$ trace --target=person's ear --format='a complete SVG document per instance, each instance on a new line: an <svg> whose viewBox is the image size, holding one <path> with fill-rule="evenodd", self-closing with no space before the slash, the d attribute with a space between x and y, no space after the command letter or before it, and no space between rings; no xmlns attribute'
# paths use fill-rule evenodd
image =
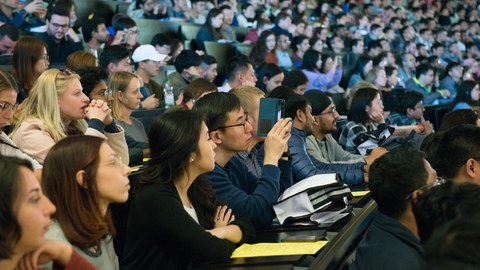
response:
<svg viewBox="0 0 480 270"><path fill-rule="evenodd" d="M263 78L263 84L266 85L267 85L268 81L268 79L265 75Z"/></svg>
<svg viewBox="0 0 480 270"><path fill-rule="evenodd" d="M108 66L107 65L110 74L114 72L115 68L115 64L113 63L109 63Z"/></svg>
<svg viewBox="0 0 480 270"><path fill-rule="evenodd" d="M477 167L476 169L475 167L476 160L472 158L471 158L467 160L465 164L465 171L468 176L473 179L475 179L476 174L479 174L480 172Z"/></svg>
<svg viewBox="0 0 480 270"><path fill-rule="evenodd" d="M406 113L407 116L412 115L413 112L411 112L415 110L411 108L407 108Z"/></svg>
<svg viewBox="0 0 480 270"><path fill-rule="evenodd" d="M294 117L300 121L300 122L304 123L306 120L306 116L304 112L300 109L299 108L296 112L296 117Z"/></svg>
<svg viewBox="0 0 480 270"><path fill-rule="evenodd" d="M84 188L87 188L87 184L85 182L85 177L86 173L85 170L79 170L76 174L76 180L79 185Z"/></svg>
<svg viewBox="0 0 480 270"><path fill-rule="evenodd" d="M214 143L218 145L222 143L222 133L221 135L220 131L217 130L215 131L210 132L210 138Z"/></svg>
<svg viewBox="0 0 480 270"><path fill-rule="evenodd" d="M123 92L119 90L116 90L115 93L117 97L117 99L121 102L123 102Z"/></svg>

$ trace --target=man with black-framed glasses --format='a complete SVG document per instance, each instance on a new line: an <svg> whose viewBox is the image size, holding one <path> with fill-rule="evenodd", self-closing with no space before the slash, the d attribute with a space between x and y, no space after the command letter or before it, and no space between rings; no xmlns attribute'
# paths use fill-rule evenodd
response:
<svg viewBox="0 0 480 270"><path fill-rule="evenodd" d="M428 162L424 158L424 154L418 151L409 149L398 149L387 153L373 162L370 169L368 185L373 198L377 204L378 210L373 213L373 219L356 251L356 259L349 269L353 270L360 269L424 269L425 263L424 251L420 242L417 223L412 208L419 194L443 181L437 180L437 175Z"/></svg>
<svg viewBox="0 0 480 270"><path fill-rule="evenodd" d="M47 44L47 49L50 63L65 63L68 56L72 53L78 51L83 51L83 46L82 41L80 38L70 26L70 10L64 4L57 4L48 10L46 17L46 24L47 28L46 32L42 33L37 37Z"/></svg>
<svg viewBox="0 0 480 270"><path fill-rule="evenodd" d="M193 110L203 114L209 131L210 139L216 143L215 155L215 170L206 174L207 179L214 189L218 200L231 207L235 215L246 216L250 218L255 227L264 227L270 225L275 215L272 206L277 200L280 195L280 186L288 185L279 181L288 181L291 186L291 164L286 160L280 160L286 149L291 127L290 119L284 119L279 121L268 134L264 143L265 154L261 171L261 176L257 177L249 171L244 162L234 154L248 150L252 142L252 126L250 122L248 113L243 110L239 98L230 93L217 92L206 95L195 103ZM290 177L281 179L281 175L290 175Z"/></svg>

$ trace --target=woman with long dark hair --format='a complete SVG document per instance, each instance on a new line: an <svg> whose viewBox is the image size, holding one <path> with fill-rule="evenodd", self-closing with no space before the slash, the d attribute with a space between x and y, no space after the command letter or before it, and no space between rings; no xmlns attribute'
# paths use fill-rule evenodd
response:
<svg viewBox="0 0 480 270"><path fill-rule="evenodd" d="M256 69L263 63L270 63L278 65L278 58L275 51L276 41L275 34L270 30L264 30L261 34L258 40L252 49L249 57L252 62L253 67Z"/></svg>
<svg viewBox="0 0 480 270"><path fill-rule="evenodd" d="M207 16L206 21L202 28L199 31L196 38L202 48L204 48L203 42L207 41L217 41L221 39L226 39L221 30L223 24L224 16L222 10L217 8L212 8Z"/></svg>
<svg viewBox="0 0 480 270"><path fill-rule="evenodd" d="M472 107L477 106L480 99L480 88L479 84L475 81L471 80L466 80L461 82L457 90L457 95L455 99L452 111L463 109L472 109Z"/></svg>
<svg viewBox="0 0 480 270"><path fill-rule="evenodd" d="M134 196L130 206L125 254L122 264L123 269L189 269L197 267L207 262L227 260L235 248L235 245L247 239L252 229L251 223L243 219L237 219L226 206L219 207L212 188L201 174L214 170L215 165L214 154L215 143L210 140L207 126L202 120L202 116L190 110L179 110L165 113L156 119L151 128L149 135L151 151L151 159L140 179L140 188Z"/></svg>

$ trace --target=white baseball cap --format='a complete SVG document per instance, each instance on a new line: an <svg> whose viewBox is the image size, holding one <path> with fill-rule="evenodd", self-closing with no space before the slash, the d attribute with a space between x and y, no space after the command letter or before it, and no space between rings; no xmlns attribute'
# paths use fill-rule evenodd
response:
<svg viewBox="0 0 480 270"><path fill-rule="evenodd" d="M143 61L152 60L150 61L155 61L159 62L164 60L167 56L168 55L161 54L157 52L155 48L152 45L148 44L146 45L142 45L137 48L134 52L132 56L133 61L137 63Z"/></svg>

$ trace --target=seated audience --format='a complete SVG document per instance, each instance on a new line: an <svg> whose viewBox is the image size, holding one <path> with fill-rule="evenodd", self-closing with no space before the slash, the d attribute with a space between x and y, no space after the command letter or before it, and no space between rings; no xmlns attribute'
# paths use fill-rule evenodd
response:
<svg viewBox="0 0 480 270"><path fill-rule="evenodd" d="M214 192L202 174L213 170L215 166L215 143L209 137L210 132L199 114L187 110L164 113L156 119L149 134L149 140L153 156L140 179L140 187L130 205L125 253L121 263L123 269L156 269L160 268L173 269L188 269L197 268L206 263L227 260L235 249L235 245L251 239L253 228L248 219L241 218L226 205L220 206Z"/></svg>
<svg viewBox="0 0 480 270"><path fill-rule="evenodd" d="M110 37L106 27L105 20L102 18L95 17L85 21L82 26L82 31L84 42L85 42L84 49L89 52L97 58L101 53L106 43L109 41Z"/></svg>
<svg viewBox="0 0 480 270"><path fill-rule="evenodd" d="M347 118L349 121L343 129L338 142L350 153L359 153L357 147L363 142L359 140L362 134L371 133L379 137L382 132L387 129L387 127L383 114L383 104L380 91L375 88L369 88L360 88L354 93Z"/></svg>
<svg viewBox="0 0 480 270"><path fill-rule="evenodd" d="M0 70L0 154L4 156L12 156L24 159L30 162L32 166L35 171L35 175L40 179L42 167L39 162L27 155L17 148L15 144L2 129L6 126L10 125L13 119L14 114L17 108L17 104L16 102L18 91L17 91L15 82L12 76L8 73Z"/></svg>
<svg viewBox="0 0 480 270"><path fill-rule="evenodd" d="M297 67L298 68L302 67L303 59L304 55L310 48L308 37L307 37L303 35L299 35L299 36L294 37L291 44L291 48L293 49L294 53L291 58L293 64L292 65L293 67Z"/></svg>
<svg viewBox="0 0 480 270"><path fill-rule="evenodd" d="M463 76L463 68L459 63L455 62L450 62L445 69L446 75L440 82L440 89L445 89L449 91L451 95L450 97L453 99L457 96L457 87L460 82Z"/></svg>
<svg viewBox="0 0 480 270"><path fill-rule="evenodd" d="M288 147L292 160L292 169L294 184L313 175L329 173L338 173L345 184L352 185L358 185L363 183L367 180L364 176L364 170L373 160L375 155L372 155L372 158L367 165L363 160L349 164L331 164L322 162L315 159L309 155L306 149L306 137L312 134L313 124L319 120L317 116L330 107L330 112L332 107L331 100L325 95L316 95L320 100L312 105L305 96L294 94L287 94L284 96L270 96L276 98L280 98L285 100L285 116L293 119L293 125L291 133L291 137L288 142ZM315 92L320 90L311 90Z"/></svg>
<svg viewBox="0 0 480 270"><path fill-rule="evenodd" d="M47 11L46 19L47 31L39 35L38 38L45 42L47 45L48 56L51 63L65 63L68 55L74 52L83 50L82 40L81 39L70 26L70 12L66 5L62 4L56 4Z"/></svg>
<svg viewBox="0 0 480 270"><path fill-rule="evenodd" d="M2 240L0 244L0 268L5 270L24 269L38 269L39 265L52 261L55 269L79 269L92 270L96 268L78 254L70 245L54 240L46 240L44 236L46 227L50 225L50 217L56 210L55 206L42 192L40 184L33 174L30 162L13 157L6 157L0 156L0 195L0 202L0 219Z"/></svg>
<svg viewBox="0 0 480 270"><path fill-rule="evenodd" d="M128 164L128 149L125 142L124 132L115 125L106 102L99 100L92 100L89 104L89 98L83 93L78 75L68 70L51 69L43 73L37 80L30 93L28 98L19 114L19 123L12 133L12 139L19 148L42 163L50 149L59 141L67 136L80 134L93 135L103 138L108 138L108 142L118 155ZM83 119L88 118L88 122Z"/></svg>
<svg viewBox="0 0 480 270"><path fill-rule="evenodd" d="M49 57L47 53L47 45L42 41L32 37L26 36L21 38L20 38L15 47L13 57L12 74L18 84L19 92L17 99L17 103L22 103L28 96L36 80L42 73L48 69L49 65Z"/></svg>
<svg viewBox="0 0 480 270"><path fill-rule="evenodd" d="M277 56L278 60L278 64L281 68L285 69L289 69L292 67L293 63L290 54L290 46L291 42L287 34L281 34L276 37L276 48L275 52Z"/></svg>
<svg viewBox="0 0 480 270"><path fill-rule="evenodd" d="M456 126L446 131L440 137L436 151L433 153L431 163L438 175L448 180L452 180L458 183L462 183L466 182L480 184L480 165L479 161L480 157L480 127L469 125L459 125L461 126Z"/></svg>
<svg viewBox="0 0 480 270"><path fill-rule="evenodd" d="M22 30L26 31L33 27L44 25L44 18L47 11L43 5L43 1L34 1L30 2L26 5L24 7L20 7L20 4L17 0L12 2L4 2L0 3L0 23L11 23L15 25Z"/></svg>
<svg viewBox="0 0 480 270"><path fill-rule="evenodd" d="M130 53L126 48L120 45L112 45L114 46L109 46L104 49L101 54L98 62L99 66L104 68L109 71L109 73L117 72L122 71L131 72L132 70L131 66Z"/></svg>
<svg viewBox="0 0 480 270"><path fill-rule="evenodd" d="M324 58L321 54L314 50L310 49L304 54L303 58L302 67L302 71L306 76L309 82L305 91L308 91L312 89L318 89L324 92L326 92L338 86L342 76L342 70L341 63L338 57L335 58L335 61L332 61L332 57L328 56ZM325 63L322 61L325 60Z"/></svg>
<svg viewBox="0 0 480 270"><path fill-rule="evenodd" d="M453 269L476 269L480 267L478 243L480 241L480 237L478 233L480 230L479 214L471 216L455 219L435 230L435 231L430 240L425 246L426 253L429 269L438 269L442 270Z"/></svg>
<svg viewBox="0 0 480 270"><path fill-rule="evenodd" d="M416 67L415 76L406 82L406 91L416 91L424 95L424 99L423 101L424 105L429 105L433 104L438 103L437 98L447 97L446 98L450 97L450 92L447 90L438 90L437 92L433 92L432 88L434 81L434 69L428 64L422 64Z"/></svg>
<svg viewBox="0 0 480 270"><path fill-rule="evenodd" d="M192 110L202 113L205 118L211 140L216 144L215 153L215 167L213 171L206 174L207 179L213 187L219 200L227 203L232 209L235 214L250 217L255 227L264 227L270 225L274 216L272 204L276 202L280 194L280 179L281 170L288 169L279 160L286 148L291 125L289 119L283 119L276 123L265 140L264 149L264 156L261 177L258 178L248 171L247 167L235 154L239 152L247 151L252 145L252 126L249 121L248 113L244 111L238 98L234 95L227 93L212 93L199 100Z"/></svg>
<svg viewBox="0 0 480 270"><path fill-rule="evenodd" d="M201 63L200 56L191 50L183 50L175 59L174 64L176 71L168 75L168 77L172 86L175 100L177 100L178 96L182 93L187 85L193 80L201 77L201 72L200 65Z"/></svg>
<svg viewBox="0 0 480 270"><path fill-rule="evenodd" d="M374 213L373 220L356 250L356 259L349 269L423 269L425 265L424 251L419 239L417 225L412 209L412 205L421 191L433 185L436 178L436 174L421 152L407 149L398 149L385 154L374 162L370 168L368 185L373 198L377 204L378 211Z"/></svg>
<svg viewBox="0 0 480 270"><path fill-rule="evenodd" d="M12 65L12 55L16 44L20 37L20 32L18 28L14 25L9 23L7 23L0 26L0 64L5 65Z"/></svg>
<svg viewBox="0 0 480 270"><path fill-rule="evenodd" d="M142 82L140 90L143 96L141 100L142 102L141 108L146 109L164 108L165 106L163 86L156 82L153 78L159 74L160 67L162 62L167 56L159 54L152 45L146 44L148 45L141 45L133 51L132 60L133 60L136 74Z"/></svg>
<svg viewBox="0 0 480 270"><path fill-rule="evenodd" d="M361 55L358 59L353 69L352 74L349 80L348 84L348 88L352 88L358 82L364 80L366 76L370 71L373 67L373 63L371 58L367 55Z"/></svg>
<svg viewBox="0 0 480 270"><path fill-rule="evenodd" d="M204 50L204 41L216 41L226 39L221 30L222 26L224 22L224 16L222 10L217 8L214 8L209 11L205 23L202 27L197 34L196 40L198 41L200 48Z"/></svg>
<svg viewBox="0 0 480 270"><path fill-rule="evenodd" d="M137 40L139 33L136 23L133 19L126 15L124 15L113 21L112 19L112 26L115 31L115 35L111 37L111 41L107 44L108 46L115 45L120 45L124 47L131 53L140 45Z"/></svg>
<svg viewBox="0 0 480 270"><path fill-rule="evenodd" d="M182 102L177 106L172 107L171 111L177 109L191 110L195 103L197 101L204 96L213 92L217 92L217 87L213 84L207 80L200 78L198 78L189 83L185 89L183 95Z"/></svg>
<svg viewBox="0 0 480 270"><path fill-rule="evenodd" d="M201 58L201 62L200 67L202 75L202 77L212 83L214 83L218 75L217 68L217 61L214 56L208 55L203 55L199 58Z"/></svg>
<svg viewBox="0 0 480 270"><path fill-rule="evenodd" d="M267 31L263 31L258 40L253 47L251 52L249 58L252 62L254 69L258 69L261 64L268 63L278 65L278 58L275 52L276 40L274 33L270 30L265 30Z"/></svg>
<svg viewBox="0 0 480 270"><path fill-rule="evenodd" d="M309 82L307 77L301 70L297 70L295 69L285 73L285 77L282 83L283 86L286 86L292 89L294 93L301 95L303 95L305 91Z"/></svg>
<svg viewBox="0 0 480 270"><path fill-rule="evenodd" d="M389 125L394 126L422 125L419 130L420 133L429 134L433 132L433 125L429 121L425 121L423 117L424 110L423 101L423 95L415 91L405 92L398 105L397 111L390 114L386 120Z"/></svg>
<svg viewBox="0 0 480 270"><path fill-rule="evenodd" d="M114 72L110 77L108 88L112 90L113 95L112 114L116 124L120 125L123 129L128 143L128 151L130 160L130 164L143 164L143 158L148 158L150 152L148 144L148 140L145 128L141 121L131 116L133 110L137 110L139 108L142 95L140 91L140 81L137 75L127 72Z"/></svg>
<svg viewBox="0 0 480 270"><path fill-rule="evenodd" d="M457 89L457 96L454 101L453 106L453 111L461 109L472 109L472 107L479 106L478 102L480 99L480 88L479 84L475 81L471 80L465 80L460 83Z"/></svg>
<svg viewBox="0 0 480 270"><path fill-rule="evenodd" d="M160 2L153 0L136 0L134 4L134 9L130 12L128 14L131 18L136 19L150 19L157 20L168 17L167 10L167 5L160 5Z"/></svg>
<svg viewBox="0 0 480 270"><path fill-rule="evenodd" d="M306 148L310 156L319 161L325 163L354 163L363 161L363 156L357 154L353 154L346 151L339 145L332 135L337 129L336 123L339 118L339 115L334 104L329 97L317 90L313 90L308 92L305 96L309 102L312 108L312 115L314 115L314 120L312 124L312 134L306 137ZM320 109L324 109L321 112Z"/></svg>
<svg viewBox="0 0 480 270"><path fill-rule="evenodd" d="M100 269L119 269L119 263L113 247L113 236L115 231L111 214L109 208L110 203L124 203L128 200L130 186L128 176L132 170L123 163L103 138L90 136L73 136L64 139L54 145L45 160L42 176L42 186L46 196L56 205L57 211L52 215L53 219L46 234L46 239L52 239L71 244L79 254Z"/></svg>
<svg viewBox="0 0 480 270"><path fill-rule="evenodd" d="M229 92L233 88L241 86L255 86L257 79L255 75L255 72L252 65L248 59L244 57L239 56L231 59L228 63L226 67L226 73L225 71L226 80L222 86L218 88L218 92Z"/></svg>
<svg viewBox="0 0 480 270"><path fill-rule="evenodd" d="M258 67L256 74L257 74L257 80L256 87L262 90L267 95L273 91L277 87L281 85L284 79L284 73L280 67L272 63L265 63Z"/></svg>
<svg viewBox="0 0 480 270"><path fill-rule="evenodd" d="M436 228L456 218L461 218L470 217L479 214L478 201L480 194L480 186L470 183L458 184L452 181L439 182L439 185L432 188L419 195L413 206L413 210L418 227L419 237L423 243L427 242Z"/></svg>
<svg viewBox="0 0 480 270"><path fill-rule="evenodd" d="M439 131L445 131L455 126L463 124L468 124L475 125L479 127L480 127L480 120L479 116L477 112L471 109L461 109L446 114L442 119L442 122Z"/></svg>
<svg viewBox="0 0 480 270"><path fill-rule="evenodd" d="M94 67L98 66L98 62L95 56L88 52L80 51L78 51L68 55L66 62L66 67L71 70L75 72L77 72L81 69L87 67Z"/></svg>

